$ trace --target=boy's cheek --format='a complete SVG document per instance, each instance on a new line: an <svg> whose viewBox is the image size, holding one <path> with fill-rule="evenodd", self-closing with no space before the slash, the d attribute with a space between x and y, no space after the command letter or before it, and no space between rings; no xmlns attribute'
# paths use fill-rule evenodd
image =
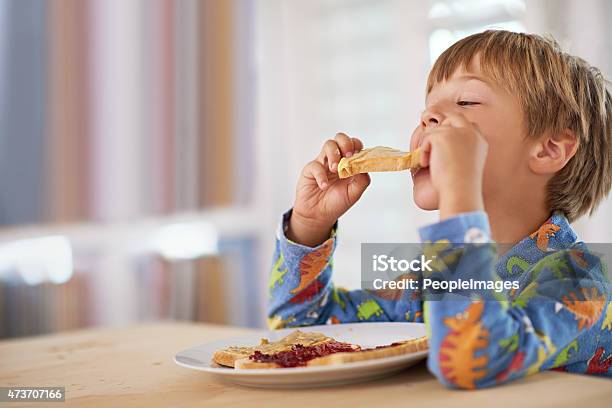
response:
<svg viewBox="0 0 612 408"><path fill-rule="evenodd" d="M508 188L508 182L511 180L522 179L524 176L525 159L521 151L518 151L515 146L510 143L502 143L497 142L489 145L489 147L483 172L483 186L491 192L503 190Z"/></svg>
<svg viewBox="0 0 612 408"><path fill-rule="evenodd" d="M489 200L511 192L516 196L524 195L524 191L515 191L516 187L516 181L525 179L520 164L516 160L512 160L493 154L488 154L483 171L482 190L485 202Z"/></svg>
<svg viewBox="0 0 612 408"><path fill-rule="evenodd" d="M439 198L438 193L431 182L431 180L428 176L414 180L413 191L413 198L417 206L423 210L437 210L439 207Z"/></svg>

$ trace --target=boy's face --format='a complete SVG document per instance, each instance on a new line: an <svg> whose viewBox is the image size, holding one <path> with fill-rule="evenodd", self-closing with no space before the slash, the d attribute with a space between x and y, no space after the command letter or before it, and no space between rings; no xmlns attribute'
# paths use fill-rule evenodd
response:
<svg viewBox="0 0 612 408"><path fill-rule="evenodd" d="M411 151L420 146L428 130L437 126L445 126L445 116L452 112L462 114L471 122L477 125L489 146L483 179L483 197L486 208L498 201L503 202L508 198L517 197L513 194L525 194L521 187L528 174L529 144L525 142L525 129L522 110L516 98L484 76L480 72L478 57L474 57L468 70L458 69L448 80L435 85L426 98L425 109L421 116L421 122L412 134L410 145ZM439 208L438 194L432 184L428 168L413 171L413 194L416 205L425 210L434 210Z"/></svg>

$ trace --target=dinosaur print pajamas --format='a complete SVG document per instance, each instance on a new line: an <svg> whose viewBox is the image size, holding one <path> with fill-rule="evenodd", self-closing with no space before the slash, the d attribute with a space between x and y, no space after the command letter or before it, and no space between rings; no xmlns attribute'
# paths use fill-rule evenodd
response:
<svg viewBox="0 0 612 408"><path fill-rule="evenodd" d="M580 241L563 215L557 212L534 233L526 237L500 256L487 245L471 247L459 257L454 255L476 238L478 242L491 242L488 220L484 212L467 213L421 228L419 232L425 247L443 261L438 267L447 269L440 275L456 279L519 280L519 289L500 293L495 299L478 300L454 295L436 300L429 300L417 291L363 290L348 290L334 286L331 279L337 228L333 230L330 239L313 249L287 240L284 232L290 215L290 210L283 217L277 237L269 289L268 323L271 328L295 327L319 324L384 321L425 322L429 334L430 350L428 366L441 382L451 387L470 389L496 385L545 370L555 370L612 377L612 302L605 264Z"/></svg>

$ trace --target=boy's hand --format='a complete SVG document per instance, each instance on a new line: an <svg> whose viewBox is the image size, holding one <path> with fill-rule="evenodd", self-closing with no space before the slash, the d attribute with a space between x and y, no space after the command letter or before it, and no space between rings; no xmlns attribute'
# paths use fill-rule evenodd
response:
<svg viewBox="0 0 612 408"><path fill-rule="evenodd" d="M484 209L482 190L483 173L488 147L476 124L470 122L462 115L454 113L447 116L438 126L426 129L422 146L421 167L429 167L431 180L439 195L440 220L446 219L461 213L480 210Z"/></svg>
<svg viewBox="0 0 612 408"><path fill-rule="evenodd" d="M368 174L360 174L344 179L339 179L337 167L341 157L349 157L363 149L363 143L358 139L349 137L342 133L338 133L334 139L325 142L320 154L303 168L297 184L295 201L287 232L287 237L295 242L312 247L320 244L329 238L333 226L341 215L345 213L360 197L370 183L370 178Z"/></svg>

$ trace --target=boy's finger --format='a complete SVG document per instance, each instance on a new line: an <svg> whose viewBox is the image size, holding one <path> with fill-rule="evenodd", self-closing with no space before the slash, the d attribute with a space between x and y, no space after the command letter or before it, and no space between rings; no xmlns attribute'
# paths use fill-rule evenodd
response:
<svg viewBox="0 0 612 408"><path fill-rule="evenodd" d="M471 122L462 114L457 112L450 112L446 114L444 119L440 125L442 126L447 125L445 126L460 127L467 127L471 126Z"/></svg>
<svg viewBox="0 0 612 408"><path fill-rule="evenodd" d="M355 150L354 144L352 139L343 133L337 133L335 139L341 151L343 157L351 157Z"/></svg>
<svg viewBox="0 0 612 408"><path fill-rule="evenodd" d="M355 149L354 152L356 153L362 150L364 146L361 140L357 138L352 138L353 144Z"/></svg>
<svg viewBox="0 0 612 408"><path fill-rule="evenodd" d="M371 180L369 174L365 173L361 173L354 176L347 180L348 183L347 188L349 199L353 202L357 201L361 196L365 190L369 185Z"/></svg>
<svg viewBox="0 0 612 408"><path fill-rule="evenodd" d="M482 134L481 133L480 129L477 123L469 121L467 117L460 113L455 112L451 112L442 122L440 127L437 128L438 131L444 128L444 126L448 126L456 128L463 128L474 129L478 134Z"/></svg>
<svg viewBox="0 0 612 408"><path fill-rule="evenodd" d="M428 167L431 153L431 142L430 137L426 136L425 136L423 141L420 146L421 151L419 163L422 168Z"/></svg>
<svg viewBox="0 0 612 408"><path fill-rule="evenodd" d="M420 145L424 135L422 127L419 124L414 130L410 138L410 151L416 150L419 146Z"/></svg>
<svg viewBox="0 0 612 408"><path fill-rule="evenodd" d="M341 153L339 147L335 141L330 139L325 142L322 149L320 154L316 160L323 165L327 165L331 172L337 171L337 166L341 158Z"/></svg>
<svg viewBox="0 0 612 408"><path fill-rule="evenodd" d="M472 127L480 134L482 134L482 133L479 126L476 122L469 122Z"/></svg>
<svg viewBox="0 0 612 408"><path fill-rule="evenodd" d="M303 173L304 177L313 178L316 182L320 189L324 190L328 187L329 183L327 175L327 171L324 165L319 162L315 160L308 163L304 168Z"/></svg>

